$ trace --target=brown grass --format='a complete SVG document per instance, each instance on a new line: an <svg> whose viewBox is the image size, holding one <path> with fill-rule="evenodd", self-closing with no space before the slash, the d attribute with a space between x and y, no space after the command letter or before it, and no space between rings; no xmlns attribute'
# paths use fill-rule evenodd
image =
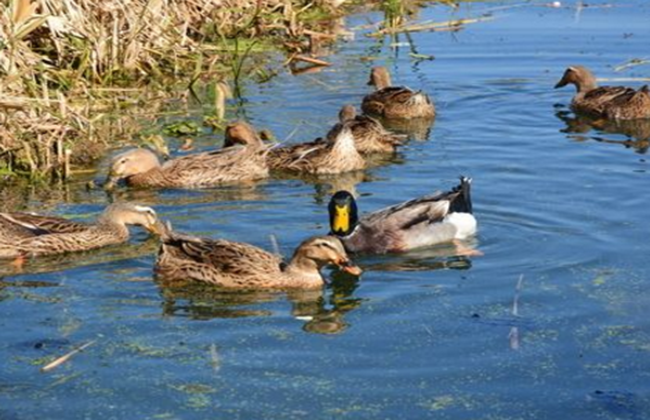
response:
<svg viewBox="0 0 650 420"><path fill-rule="evenodd" d="M0 174L26 173L35 176L67 177L70 158L73 165L87 163L101 155L105 148L135 136L147 123L155 121L156 107L164 108L166 99L184 94L160 86L192 86L197 81L214 74L217 80L238 82L241 73L249 71L244 64L249 56L272 45L281 45L295 53L308 54L327 31L334 10L326 4L299 0L109 0L99 2L87 0L0 0L0 141Z"/></svg>

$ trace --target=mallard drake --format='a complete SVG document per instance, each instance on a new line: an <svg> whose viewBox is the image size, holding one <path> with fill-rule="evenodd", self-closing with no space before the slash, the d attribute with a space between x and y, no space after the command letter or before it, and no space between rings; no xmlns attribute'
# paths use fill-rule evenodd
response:
<svg viewBox="0 0 650 420"><path fill-rule="evenodd" d="M106 188L110 190L119 180L124 179L129 186L140 187L167 188L196 188L209 187L225 183L254 181L268 177L269 173L266 156L267 150L265 146L235 145L216 151L194 154L167 161L163 165L152 151L143 148L130 150L118 155L112 160Z"/></svg>
<svg viewBox="0 0 650 420"><path fill-rule="evenodd" d="M470 197L470 187L471 179L462 177L459 185L447 192L425 196L392 206L367 215L359 219L356 202L353 196L346 191L340 191L334 194L329 203L329 213L331 234L338 236L348 252L359 253L379 254L408 251L415 248L464 239L474 234L477 228L477 223L472 213L472 205Z"/></svg>
<svg viewBox="0 0 650 420"><path fill-rule="evenodd" d="M24 213L0 213L0 258L16 258L29 256L59 254L69 252L84 251L124 242L128 239L129 235L128 225L138 225L154 233L159 231L156 213L152 208L126 203L116 203L108 206L93 224L74 222L60 217L36 215Z"/></svg>
<svg viewBox="0 0 650 420"><path fill-rule="evenodd" d="M309 238L299 245L290 261L286 264L279 256L249 244L221 239L215 240L202 238L176 233L168 226L161 235L162 243L155 266L156 275L165 280L193 280L233 289L314 289L322 287L325 281L320 272L325 265L335 265L354 275L360 275L361 271L358 267L352 265L341 243L336 237L324 236Z"/></svg>
<svg viewBox="0 0 650 420"><path fill-rule="evenodd" d="M430 99L427 94L421 91L414 91L406 87L397 87L391 86L391 79L388 71L385 67L379 66L372 68L368 85L373 85L377 90L363 98L361 107L363 112L371 115L375 115L387 118L397 118L401 119L420 118L433 118L435 115L435 108L433 103Z"/></svg>
<svg viewBox="0 0 650 420"><path fill-rule="evenodd" d="M594 75L586 68L582 66L572 66L567 68L561 80L556 84L555 88L563 87L569 84L575 84L577 92L571 103L571 108L577 113L617 120L625 120L645 118L650 118L650 91L647 85L637 90L628 87L618 86L606 86L598 87Z"/></svg>
<svg viewBox="0 0 650 420"><path fill-rule="evenodd" d="M327 135L327 139L333 139L340 131L344 126L350 128L355 142L355 146L359 153L363 154L380 153L390 153L395 152L396 148L403 144L406 136L394 134L386 130L378 120L372 117L364 115L357 115L356 110L353 105L344 105L339 113L339 122L330 131Z"/></svg>
<svg viewBox="0 0 650 420"><path fill-rule="evenodd" d="M330 133L330 139L318 139L312 142L273 148L269 150L268 158L271 169L291 172L317 174L336 174L344 172L365 169L367 165L366 161L356 149L355 142L351 129L346 126L342 126L335 132Z"/></svg>

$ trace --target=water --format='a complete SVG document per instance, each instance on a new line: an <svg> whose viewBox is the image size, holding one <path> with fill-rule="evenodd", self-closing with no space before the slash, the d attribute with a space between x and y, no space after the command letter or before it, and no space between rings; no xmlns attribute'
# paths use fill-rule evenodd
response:
<svg viewBox="0 0 650 420"><path fill-rule="evenodd" d="M394 163L368 170L357 186L362 210L370 210L454 185L459 174L473 176L475 211L481 228L475 246L486 255L469 260L452 257L445 246L400 256L372 257L357 260L367 270L359 282L337 277L323 293L281 293L229 294L207 289L163 288L151 280L156 243L136 231L130 245L29 266L38 273L5 276L0 284L0 358L0 418L284 419L343 418L642 419L650 417L650 336L647 250L648 164L644 149L625 135L598 130L570 130L562 119L573 91L552 89L568 65L582 63L601 77L648 77L647 65L616 73L611 68L648 52L650 6L642 1L620 1L610 8L599 2L581 10L495 2L467 4L456 10L432 6L421 11L421 19L443 20L492 14L494 21L473 24L456 33L414 33L411 38L419 53L436 55L433 61L415 61L401 37L397 48L365 36L361 26L381 18L377 13L348 18L357 39L339 44L329 59L333 67L298 77L284 74L263 85L246 84L244 106L238 112L257 126L271 129L279 138L308 139L324 134L343 103L360 103L371 63L387 64L396 82L427 90L435 100L440 114L426 141L411 141ZM327 231L326 204L331 187L292 179L266 181L254 187L233 187L199 191L124 191L116 197L152 205L179 230L250 242L270 248L268 234L275 234L285 255L304 237ZM86 192L82 178L61 192L25 198L28 208L87 218L104 207L107 198L99 191ZM37 370L48 357L63 355L76 345L96 339L96 344L46 375ZM203 149L212 146L219 137L206 134L196 141ZM511 314L517 293L517 316Z"/></svg>

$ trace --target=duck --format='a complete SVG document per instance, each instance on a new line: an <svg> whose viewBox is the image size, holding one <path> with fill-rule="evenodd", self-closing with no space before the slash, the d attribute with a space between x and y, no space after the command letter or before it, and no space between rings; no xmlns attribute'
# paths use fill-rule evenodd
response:
<svg viewBox="0 0 650 420"><path fill-rule="evenodd" d="M324 175L339 174L345 172L365 169L367 165L366 161L356 148L354 136L350 127L344 125L330 133L327 139L319 138L314 141L300 144L270 148L268 155L269 166L273 170L305 174Z"/></svg>
<svg viewBox="0 0 650 420"><path fill-rule="evenodd" d="M419 91L414 91L406 87L401 87L391 86L391 79L389 71L384 66L378 66L371 69L370 78L368 85L376 86L376 91L364 97L362 103L361 108L363 112L370 115L374 115L390 119L432 118L436 115L435 108L433 103L426 93Z"/></svg>
<svg viewBox="0 0 650 420"><path fill-rule="evenodd" d="M560 81L555 85L556 89L572 83L576 88L576 95L572 98L571 107L574 112L600 118L615 120L626 120L650 118L650 90L647 84L637 90L629 87L619 86L597 86L596 79L592 72L585 67L576 65L568 67L565 71Z"/></svg>
<svg viewBox="0 0 650 420"><path fill-rule="evenodd" d="M339 121L328 133L326 137L331 141L344 125L349 127L354 138L355 146L358 152L363 155L378 153L394 153L398 146L402 145L406 136L394 134L386 130L379 120L366 115L358 115L354 105L343 105L339 113Z"/></svg>
<svg viewBox="0 0 650 420"><path fill-rule="evenodd" d="M269 177L269 169L266 156L268 149L262 143L255 145L234 144L219 150L193 154L170 160L162 164L155 153L148 149L142 148L131 149L116 156L112 160L105 188L109 190L114 188L118 181L124 180L128 186L147 188L207 188L225 183L250 182ZM235 123L233 130L240 126Z"/></svg>
<svg viewBox="0 0 650 420"><path fill-rule="evenodd" d="M388 207L359 218L356 201L348 191L338 191L332 197L328 206L331 235L337 236L341 240L347 252L369 254L403 253L418 248L448 242L457 243L477 233L477 222L473 214L470 194L471 178L461 177L460 184L449 191L428 195Z"/></svg>
<svg viewBox="0 0 650 420"><path fill-rule="evenodd" d="M161 236L162 242L154 268L157 278L166 281L190 280L204 283L227 289L320 289L326 282L320 271L325 265L333 265L355 276L361 275L361 269L352 264L340 240L332 236L316 236L305 240L297 247L291 259L287 263L278 255L266 251L251 244L220 239L207 239L174 232L168 224Z"/></svg>
<svg viewBox="0 0 650 420"><path fill-rule="evenodd" d="M20 258L44 255L50 255L90 250L127 241L129 237L129 231L126 225L138 225L155 234L160 231L158 219L156 213L152 208L129 203L115 203L108 206L98 217L94 223L85 223L75 222L61 217L15 212L0 213L0 258Z"/></svg>

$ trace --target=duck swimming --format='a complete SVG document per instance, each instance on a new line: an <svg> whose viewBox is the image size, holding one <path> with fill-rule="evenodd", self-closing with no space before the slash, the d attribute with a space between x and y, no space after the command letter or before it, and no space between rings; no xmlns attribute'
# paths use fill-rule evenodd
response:
<svg viewBox="0 0 650 420"><path fill-rule="evenodd" d="M138 225L153 233L157 233L159 224L155 211L149 207L126 203L115 203L108 206L98 218L95 223L86 223L74 222L61 217L37 215L25 213L0 213L0 258L16 258L29 256L50 255L71 252L85 251L123 242L129 239L129 231L126 225Z"/></svg>
<svg viewBox="0 0 650 420"><path fill-rule="evenodd" d="M447 242L466 239L477 231L477 222L472 213L472 205L470 195L471 178L462 177L459 185L449 191L421 197L380 210L359 218L356 201L352 195L346 191L339 191L333 195L328 206L331 233L339 238L348 252L357 253L379 254L404 252L417 248Z"/></svg>
<svg viewBox="0 0 650 420"><path fill-rule="evenodd" d="M388 71L385 67L380 66L372 68L368 85L373 85L377 90L363 98L361 107L363 112L367 114L374 115L386 118L408 119L415 118L433 118L435 115L435 108L433 103L430 99L427 94L421 91L414 91L406 87L399 87L391 86L391 79Z"/></svg>
<svg viewBox="0 0 650 420"><path fill-rule="evenodd" d="M116 156L112 160L107 181L105 188L110 189L114 187L117 182L123 179L129 186L155 188L204 188L226 183L254 181L268 177L269 171L266 155L268 151L266 146L261 144L246 145L238 144L215 151L189 155L167 161L162 165L156 155L150 150L142 148L129 150ZM237 130L240 123L235 123L233 130Z"/></svg>
<svg viewBox="0 0 650 420"><path fill-rule="evenodd" d="M175 233L168 226L161 237L162 243L155 266L156 275L165 280L192 280L232 289L318 289L324 285L325 281L320 271L325 265L334 265L354 275L361 275L361 269L352 265L339 239L332 236L322 236L309 238L300 244L289 261L285 263L281 257L249 244L221 239L213 240Z"/></svg>
<svg viewBox="0 0 650 420"><path fill-rule="evenodd" d="M577 93L572 99L571 106L574 112L614 120L626 120L646 118L650 118L650 91L647 85L637 90L628 87L618 86L597 86L596 79L590 70L582 66L572 66L567 68L561 80L556 84L555 88L563 87L569 84L575 85Z"/></svg>
<svg viewBox="0 0 650 420"><path fill-rule="evenodd" d="M376 119L366 115L358 115L353 105L344 105L339 113L339 122L330 131L327 135L327 139L332 139L344 126L349 127L352 132L356 148L360 154L385 153L394 153L398 147L404 143L406 136L394 134L386 130L382 124Z"/></svg>

